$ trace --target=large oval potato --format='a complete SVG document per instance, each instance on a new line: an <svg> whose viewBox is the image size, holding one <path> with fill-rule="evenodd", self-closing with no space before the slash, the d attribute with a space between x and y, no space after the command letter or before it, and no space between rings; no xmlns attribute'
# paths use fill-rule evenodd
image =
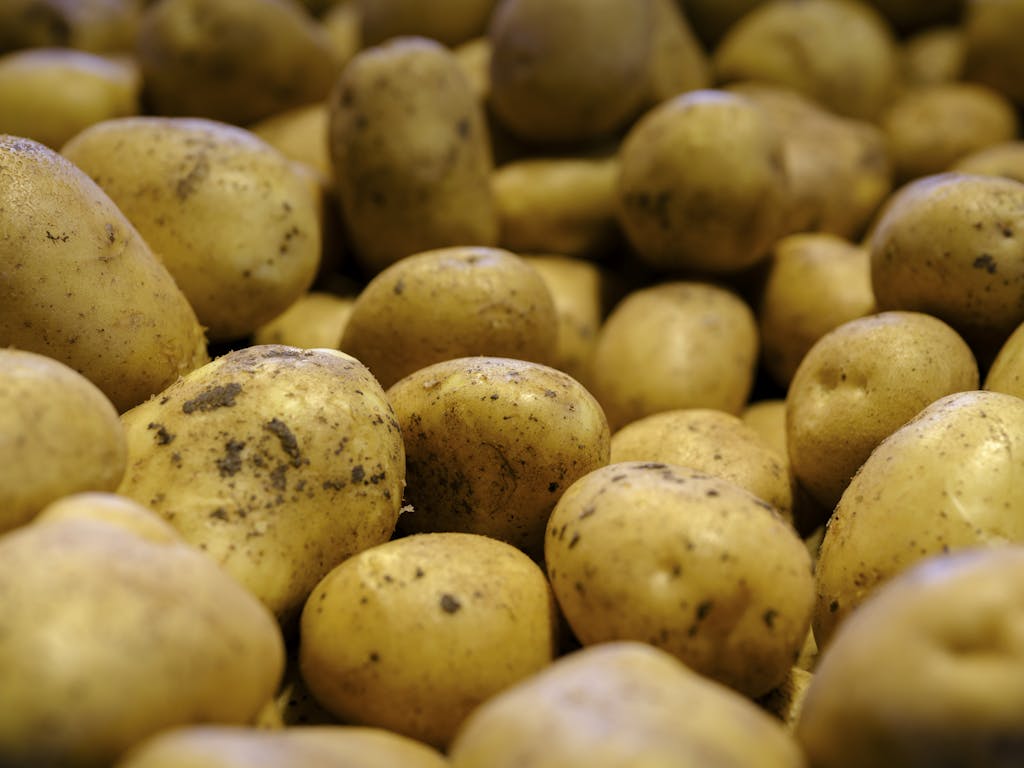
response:
<svg viewBox="0 0 1024 768"><path fill-rule="evenodd" d="M177 539L137 535L120 525L89 518L45 519L0 536L0 591L4 596L4 630L0 635L0 710L0 764L7 766L62 766L68 768L105 768L138 742L166 728L202 722L245 724L273 694L284 668L284 645L280 630L269 611L201 552Z"/></svg>
<svg viewBox="0 0 1024 768"><path fill-rule="evenodd" d="M110 196L158 254L190 302L212 341L243 338L284 310L310 287L319 267L321 248L320 201L318 183L273 147L245 129L210 120L143 116L104 121L85 129L61 148L62 154L91 176Z"/></svg>
<svg viewBox="0 0 1024 768"><path fill-rule="evenodd" d="M121 481L126 465L126 441L116 409L107 397L85 377L57 360L38 354L12 349L0 349L0 534L29 521L48 504L63 496L82 491L113 491Z"/></svg>
<svg viewBox="0 0 1024 768"><path fill-rule="evenodd" d="M0 135L0 274L0 344L40 353L57 359L86 376L122 411L132 407L208 360L205 336L193 310L172 277L117 205L86 174L58 153L32 140Z"/></svg>
<svg viewBox="0 0 1024 768"><path fill-rule="evenodd" d="M382 727L444 749L469 712L491 696L550 664L557 644L555 604L543 571L524 553L509 544L481 535L446 532L407 536L358 553L331 571L312 592L303 612L299 653L301 672L307 686L321 704L344 721Z"/></svg>
<svg viewBox="0 0 1024 768"><path fill-rule="evenodd" d="M395 528L404 485L404 451L398 424L379 384L360 362L336 350L306 350L282 346L255 346L228 353L187 376L122 417L128 441L128 468L118 491L147 505L168 519L190 543L203 549L285 621L296 616L310 591L329 570L353 553L387 540Z"/></svg>
<svg viewBox="0 0 1024 768"><path fill-rule="evenodd" d="M539 559L543 550L545 525L553 507L566 488L584 474L608 463L609 427L600 405L580 383L562 371L536 363L505 358L471 357L441 362L421 369L395 383L387 392L404 436L407 461L406 500L413 508L402 513L398 526L400 532L455 531L483 534L514 544Z"/></svg>
<svg viewBox="0 0 1024 768"><path fill-rule="evenodd" d="M825 648L838 627L884 583L922 558L959 548L1024 541L1024 498L1016 481L1024 470L1024 400L1011 395L992 392L966 392L941 398L881 443L859 471L835 509L820 549L816 573L817 589L814 630L820 648Z"/></svg>
<svg viewBox="0 0 1024 768"><path fill-rule="evenodd" d="M550 516L545 543L545 561L552 587L569 625L583 645L620 640L640 640L669 651L694 670L750 696L760 696L781 683L799 654L810 626L815 591L810 556L795 530L768 504L733 483L688 468L655 462L620 462L590 472L567 489Z"/></svg>

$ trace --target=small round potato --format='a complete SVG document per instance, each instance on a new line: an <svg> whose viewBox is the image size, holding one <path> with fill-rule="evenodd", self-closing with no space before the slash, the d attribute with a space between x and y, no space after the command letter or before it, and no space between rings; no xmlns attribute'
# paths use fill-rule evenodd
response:
<svg viewBox="0 0 1024 768"><path fill-rule="evenodd" d="M618 429L633 420L658 412L683 408L713 408L736 414L744 407L752 387L758 355L757 323L749 306L734 292L703 282L669 282L631 292L617 305L601 327L593 359L591 389L605 411L612 429Z"/></svg>
<svg viewBox="0 0 1024 768"><path fill-rule="evenodd" d="M0 764L7 766L61 766L65 768L105 768L133 745L161 730L199 722L245 724L274 693L284 667L284 641L271 613L203 553L177 539L131 533L124 525L83 517L45 518L0 537L0 593L4 595L3 630L0 634L0 712Z"/></svg>
<svg viewBox="0 0 1024 768"><path fill-rule="evenodd" d="M190 302L211 339L222 341L242 338L283 311L309 288L317 273L321 252L320 189L314 178L250 131L211 120L143 116L108 120L85 129L62 147L62 154L91 176L113 199L163 261Z"/></svg>
<svg viewBox="0 0 1024 768"><path fill-rule="evenodd" d="M951 395L938 400L880 444L864 464L835 509L821 545L816 573L817 589L814 629L819 648L826 648L838 626L887 581L924 557L960 548L1024 541L1024 499L1017 480L1024 472L1024 400L1008 394L976 391Z"/></svg>
<svg viewBox="0 0 1024 768"><path fill-rule="evenodd" d="M726 412L709 409L683 409L654 414L632 422L613 434L610 445L610 463L633 461L651 461L679 465L731 481L774 507L783 518L792 519L792 494L786 460L738 417Z"/></svg>
<svg viewBox="0 0 1024 768"><path fill-rule="evenodd" d="M79 373L55 359L27 351L0 348L0 534L28 522L48 504L66 495L83 491L114 491L125 473L127 457L126 440L114 405L95 385Z"/></svg>
<svg viewBox="0 0 1024 768"><path fill-rule="evenodd" d="M331 571L311 594L302 615L300 657L302 676L319 703L345 721L385 728L444 749L467 714L491 696L550 664L557 644L554 600L542 570L519 549L485 536L451 532L416 535L397 539L354 555Z"/></svg>
<svg viewBox="0 0 1024 768"><path fill-rule="evenodd" d="M966 339L981 362L986 364L1013 330L1024 320L1024 183L1005 178L964 174L946 173L915 180L898 190L882 211L871 238L873 291L879 308L926 312L947 322Z"/></svg>
<svg viewBox="0 0 1024 768"><path fill-rule="evenodd" d="M787 443L792 473L822 507L833 508L858 469L883 439L891 434L933 402L950 394L979 388L979 370L969 347L951 327L930 315L914 312L884 312L849 321L820 338L802 359L786 394Z"/></svg>
<svg viewBox="0 0 1024 768"><path fill-rule="evenodd" d="M731 273L750 267L765 257L772 242L782 234L789 202L781 136L767 114L752 99L718 90L696 90L673 98L648 111L627 133L619 153L618 220L641 261L660 269Z"/></svg>
<svg viewBox="0 0 1024 768"><path fill-rule="evenodd" d="M775 244L758 305L758 320L764 365L776 382L784 387L788 387L802 359L821 337L844 323L875 312L875 302L871 284L871 266L870 251L835 235L820 233L801 233L782 238Z"/></svg>
<svg viewBox="0 0 1024 768"><path fill-rule="evenodd" d="M437 249L404 257L373 277L356 298L341 339L341 348L367 366L384 388L421 368L444 360L472 356L506 357L545 363L552 362L558 338L557 314L550 291L540 274L523 259L504 249L466 246Z"/></svg>
<svg viewBox="0 0 1024 768"><path fill-rule="evenodd" d="M585 476L567 489L550 516L545 544L545 562L554 593L570 627L583 645L619 640L640 640L670 651L692 669L754 698L780 684L801 652L810 624L815 592L810 557L797 533L770 505L731 482L686 468L655 462L612 463Z"/></svg>
<svg viewBox="0 0 1024 768"><path fill-rule="evenodd" d="M391 538L397 520L404 484L404 451L399 428L381 387L357 360L337 350L310 350L270 345L234 350L179 380L160 395L121 416L128 441L128 468L118 491L147 505L170 521L190 543L202 549L269 606L283 622L296 617L310 591L327 572L347 556Z"/></svg>
<svg viewBox="0 0 1024 768"><path fill-rule="evenodd" d="M608 463L609 427L600 405L581 384L564 372L536 363L505 358L473 357L446 361L422 368L393 385L387 392L404 436L407 465L406 500L413 508L402 513L398 526L399 532L458 531L483 534L514 544L539 560L543 550L545 526L552 509L564 490L584 474Z"/></svg>
<svg viewBox="0 0 1024 768"><path fill-rule="evenodd" d="M1024 751L1024 732L1019 715L1024 708L1024 589L1024 546L1004 546L930 557L881 588L843 624L818 664L805 698L795 733L812 765L824 768L859 768L863 766L902 766L913 768L944 766L1008 766L1017 764Z"/></svg>
<svg viewBox="0 0 1024 768"><path fill-rule="evenodd" d="M453 768L621 768L627 766L658 768L697 766L704 768L736 768L755 765L761 768L803 768L805 761L798 746L780 722L741 695L692 671L669 654L647 644L626 641L602 644L571 653L554 662L549 668L489 700L473 713L452 745L449 756Z"/></svg>
<svg viewBox="0 0 1024 768"><path fill-rule="evenodd" d="M1014 331L1002 346L987 373L984 383L984 389L991 391L1007 393L1024 398L1024 323Z"/></svg>

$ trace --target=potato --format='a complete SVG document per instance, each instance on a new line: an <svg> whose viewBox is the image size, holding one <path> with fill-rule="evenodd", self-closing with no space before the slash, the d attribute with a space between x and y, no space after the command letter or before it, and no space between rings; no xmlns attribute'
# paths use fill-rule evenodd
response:
<svg viewBox="0 0 1024 768"><path fill-rule="evenodd" d="M654 0L655 26L648 76L648 100L652 106L687 91L713 87L713 81L710 60L693 30L678 0Z"/></svg>
<svg viewBox="0 0 1024 768"><path fill-rule="evenodd" d="M924 28L932 28L936 25L949 24L959 20L964 7L968 4L965 0L869 0L870 4L883 14L899 33L907 33Z"/></svg>
<svg viewBox="0 0 1024 768"><path fill-rule="evenodd" d="M159 115L201 117L242 125L251 123L286 109L325 99L342 66L325 31L299 4L284 0L220 0L212 4L202 0L157 0L147 7L140 24L134 51L144 75L146 101L152 113Z"/></svg>
<svg viewBox="0 0 1024 768"><path fill-rule="evenodd" d="M669 651L694 670L750 696L760 696L780 684L799 655L810 624L815 592L810 557L799 536L772 506L729 481L684 467L656 462L620 462L595 470L574 483L562 496L549 518L545 543L545 561L551 585L566 620L583 646L618 640L640 640Z"/></svg>
<svg viewBox="0 0 1024 768"><path fill-rule="evenodd" d="M966 44L962 26L928 26L904 40L899 52L901 83L903 88L912 88L959 81L963 79Z"/></svg>
<svg viewBox="0 0 1024 768"><path fill-rule="evenodd" d="M738 768L755 765L765 768L798 768L806 765L798 747L779 722L740 695L693 672L666 652L640 642L615 642L576 651L556 661L549 668L489 700L471 715L450 749L452 768L618 768L625 765L664 768L689 765L711 768Z"/></svg>
<svg viewBox="0 0 1024 768"><path fill-rule="evenodd" d="M798 666L793 666L785 679L780 685L758 700L761 706L781 720L790 730L794 729L799 719L800 714L807 691L814 677L813 673Z"/></svg>
<svg viewBox="0 0 1024 768"><path fill-rule="evenodd" d="M318 17L332 49L339 73L352 57L363 47L362 14L355 0L328 0L333 4Z"/></svg>
<svg viewBox="0 0 1024 768"><path fill-rule="evenodd" d="M757 80L791 88L841 115L869 120L877 116L890 98L890 90L897 74L897 46L891 28L883 17L867 3L857 0L770 0L754 9L731 27L714 52L713 63L718 81Z"/></svg>
<svg viewBox="0 0 1024 768"><path fill-rule="evenodd" d="M1017 325L1024 321L1024 240L1018 234L1024 231L1024 184L1009 179L965 174L946 173L920 179L902 187L885 205L871 237L873 291L880 310L909 310L929 313L952 325L968 342L981 362L986 364Z"/></svg>
<svg viewBox="0 0 1024 768"><path fill-rule="evenodd" d="M786 394L787 443L792 474L824 508L835 506L855 473L878 444L927 406L946 395L978 388L979 372L970 348L950 326L929 315L913 312L881 312L844 323L818 340L800 363Z"/></svg>
<svg viewBox="0 0 1024 768"><path fill-rule="evenodd" d="M455 358L482 355L530 360L542 363L551 362L557 341L558 327L554 302L543 278L523 259L504 249L465 246L431 250L402 258L375 276L356 297L341 339L341 348L365 364L385 389L405 376L428 365Z"/></svg>
<svg viewBox="0 0 1024 768"><path fill-rule="evenodd" d="M412 768L443 768L448 764L441 755L427 746L385 730L350 726L318 727L297 727L273 733L235 726L194 726L169 730L142 742L116 764L115 768L277 768L300 765L304 768L392 768L397 765Z"/></svg>
<svg viewBox="0 0 1024 768"><path fill-rule="evenodd" d="M755 317L746 303L735 293L705 282L672 281L630 292L616 305L600 329L593 359L591 389L605 411L612 429L619 429L629 422L657 412L682 408L714 408L736 414L742 409L752 388L758 353L758 338Z"/></svg>
<svg viewBox="0 0 1024 768"><path fill-rule="evenodd" d="M493 162L482 108L453 53L436 42L423 38L396 38L386 43L363 50L349 62L334 89L329 102L330 151L343 217L359 263L371 276L402 257L426 250L459 245L494 246L498 239L498 222L489 180Z"/></svg>
<svg viewBox="0 0 1024 768"><path fill-rule="evenodd" d="M102 120L137 114L139 110L140 75L136 66L129 62L69 49L38 48L0 56L0 132L32 139L56 149L85 127Z"/></svg>
<svg viewBox="0 0 1024 768"><path fill-rule="evenodd" d="M116 493L98 491L75 492L64 496L47 505L33 520L37 523L48 523L69 520L92 520L116 526L143 539L158 543L171 543L184 541L175 528L155 512L133 500Z"/></svg>
<svg viewBox="0 0 1024 768"><path fill-rule="evenodd" d="M619 164L617 154L591 156L531 157L511 161L495 169L491 181L500 227L499 243L504 247L517 252L550 253L586 258L606 256L620 241L616 215Z"/></svg>
<svg viewBox="0 0 1024 768"><path fill-rule="evenodd" d="M408 536L360 552L333 569L311 594L302 615L299 657L303 679L318 701L342 720L385 728L441 748L446 747L460 724L473 708L493 695L550 664L557 643L554 601L542 570L522 552L508 544L480 535L447 532Z"/></svg>
<svg viewBox="0 0 1024 768"><path fill-rule="evenodd" d="M1024 104L1024 56L1017 42L1018 37L1016 32L1024 21L1024 2L1020 0L970 0L965 6L962 22L966 43L965 76L970 80L979 82L993 88L1007 96L1019 106Z"/></svg>
<svg viewBox="0 0 1024 768"><path fill-rule="evenodd" d="M118 207L88 176L60 155L35 141L11 136L0 136L0 272L5 276L0 285L0 346L11 346L52 357L83 374L108 397L119 411L132 407L208 360L204 334L193 310L171 276Z"/></svg>
<svg viewBox="0 0 1024 768"><path fill-rule="evenodd" d="M281 314L255 330L252 335L253 344L280 344L305 348L321 348L338 349L354 303L354 297L342 297L326 292L314 291L301 296Z"/></svg>
<svg viewBox="0 0 1024 768"><path fill-rule="evenodd" d="M782 162L787 182L786 186L788 202L783 231L797 233L825 232L848 238L859 237L872 216L892 190L892 169L885 135L875 124L833 114L806 97L787 89L762 83L743 82L727 86L727 90L751 99L766 112L782 137Z"/></svg>
<svg viewBox="0 0 1024 768"><path fill-rule="evenodd" d="M802 359L822 336L847 322L875 312L875 302L871 284L871 257L868 249L831 234L802 233L781 238L774 246L757 310L764 366L780 386L788 387Z"/></svg>
<svg viewBox="0 0 1024 768"><path fill-rule="evenodd" d="M419 0L354 0L362 21L362 38L366 46L376 45L390 38L402 36L420 36L435 39L448 46L454 46L484 33L496 0L435 0L430 3L424 3Z"/></svg>
<svg viewBox="0 0 1024 768"><path fill-rule="evenodd" d="M250 125L249 130L291 159L304 163L316 171L323 187L330 189L334 187L333 172L330 157L328 135L328 107L325 100L285 110L269 116Z"/></svg>
<svg viewBox="0 0 1024 768"><path fill-rule="evenodd" d="M782 517L792 520L792 493L785 459L780 455L736 415L712 409L681 409L654 414L632 422L613 433L610 444L610 462L649 461L678 465L730 481L773 506Z"/></svg>
<svg viewBox="0 0 1024 768"><path fill-rule="evenodd" d="M735 273L764 259L772 242L781 235L788 201L780 135L767 116L752 100L722 91L698 89L673 98L648 111L627 133L620 150L620 173L618 189L618 220L640 260L661 270L694 270L716 273Z"/></svg>
<svg viewBox="0 0 1024 768"><path fill-rule="evenodd" d="M128 439L128 468L118 491L149 506L169 520L187 541L202 549L259 598L284 622L295 617L315 584L340 561L365 548L387 540L394 530L404 485L404 452L398 426L382 389L359 361L335 350L269 346L256 346L231 352L179 380L160 395L121 416Z"/></svg>
<svg viewBox="0 0 1024 768"><path fill-rule="evenodd" d="M608 462L609 426L600 405L580 383L562 371L529 361L492 357L470 357L444 361L421 369L395 383L387 392L404 436L407 464L406 500L412 507L399 518L398 532L459 531L487 535L512 544L539 558L543 550L544 530L551 511L563 491L578 478Z"/></svg>
<svg viewBox="0 0 1024 768"><path fill-rule="evenodd" d="M686 0L678 4L684 7L685 13L699 38L709 50L713 50L731 27L741 18L757 6L762 4L765 0Z"/></svg>
<svg viewBox="0 0 1024 768"><path fill-rule="evenodd" d="M48 504L66 495L86 490L113 491L120 482L126 468L126 440L115 408L108 398L88 379L57 360L31 352L0 348L0 533L17 527L31 520Z"/></svg>
<svg viewBox="0 0 1024 768"><path fill-rule="evenodd" d="M758 434L764 442L772 448L783 462L784 466L788 467L788 449L786 443L785 412L785 398L768 398L749 403L740 414L741 420Z"/></svg>
<svg viewBox="0 0 1024 768"><path fill-rule="evenodd" d="M986 374L984 382L984 389L991 391L1007 393L1024 398L1024 323L1013 332L1000 349L995 359Z"/></svg>
<svg viewBox="0 0 1024 768"><path fill-rule="evenodd" d="M880 117L880 124L886 134L897 180L902 182L944 171L961 158L979 149L1014 139L1018 132L1018 121L1014 104L997 91L977 83L951 82L920 87L906 92L889 105Z"/></svg>
<svg viewBox="0 0 1024 768"><path fill-rule="evenodd" d="M1024 183L1024 141L1014 140L994 144L975 151L961 158L948 169L952 171L967 174L1003 176Z"/></svg>
<svg viewBox="0 0 1024 768"><path fill-rule="evenodd" d="M955 549L983 545L993 546L1024 540L1024 501L1014 480L1021 472L1024 453L1024 399L996 392L965 392L941 398L883 441L864 464L837 505L822 543L817 568L817 597L813 629L820 648L826 648L837 627L889 579L925 557Z"/></svg>
<svg viewBox="0 0 1024 768"><path fill-rule="evenodd" d="M492 50L490 39L483 34L466 41L454 47L453 52L475 96L483 102L487 99L490 89L490 62Z"/></svg>
<svg viewBox="0 0 1024 768"><path fill-rule="evenodd" d="M0 763L6 766L65 766L69 768L106 768L131 746L160 730L199 722L245 724L272 695L283 669L284 649L281 633L269 612L206 556L183 542L133 534L122 526L97 519L45 519L0 536L0 591L4 596L4 632L0 634L0 710Z"/></svg>
<svg viewBox="0 0 1024 768"><path fill-rule="evenodd" d="M487 32L492 44L490 104L497 119L516 136L531 142L581 142L610 137L627 124L641 108L647 93L647 72L655 37L656 12L654 0L505 0L496 7Z"/></svg>
<svg viewBox="0 0 1024 768"><path fill-rule="evenodd" d="M855 766L995 766L1016 764L1024 752L1024 735L1019 714L1024 706L1024 646L1021 635L1024 573L1024 548L1018 545L932 556L884 586L843 624L820 662L805 699L796 734L813 765L828 768Z"/></svg>
<svg viewBox="0 0 1024 768"><path fill-rule="evenodd" d="M67 47L95 53L116 53L131 50L144 6L143 0L5 0L0 6L0 51L40 47Z"/></svg>

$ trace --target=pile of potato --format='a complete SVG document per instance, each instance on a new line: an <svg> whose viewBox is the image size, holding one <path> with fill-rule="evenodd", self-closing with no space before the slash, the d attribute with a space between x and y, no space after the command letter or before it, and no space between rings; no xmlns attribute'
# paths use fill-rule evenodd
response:
<svg viewBox="0 0 1024 768"><path fill-rule="evenodd" d="M0 766L8 768L239 768L243 766L487 768L1007 766L1024 764L1024 144L1024 0L7 0L0 5Z"/></svg>

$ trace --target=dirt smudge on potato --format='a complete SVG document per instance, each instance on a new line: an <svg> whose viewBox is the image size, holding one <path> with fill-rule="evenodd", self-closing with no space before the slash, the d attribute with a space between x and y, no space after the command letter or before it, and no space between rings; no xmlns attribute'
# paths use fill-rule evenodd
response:
<svg viewBox="0 0 1024 768"><path fill-rule="evenodd" d="M186 414L191 414L197 411L202 412L208 412L223 407L233 407L237 396L242 392L242 386L234 381L230 383L209 388L193 398L182 404L182 411Z"/></svg>
<svg viewBox="0 0 1024 768"><path fill-rule="evenodd" d="M290 458L290 462L293 467L299 467L303 462L297 439L294 434L284 422L275 417L264 425L264 429L272 433L278 438L282 451Z"/></svg>
<svg viewBox="0 0 1024 768"><path fill-rule="evenodd" d="M234 440L229 440L225 445L225 454L216 460L216 465L221 476L224 477L229 477L234 475L242 469L242 461L241 454L245 446L245 442Z"/></svg>

